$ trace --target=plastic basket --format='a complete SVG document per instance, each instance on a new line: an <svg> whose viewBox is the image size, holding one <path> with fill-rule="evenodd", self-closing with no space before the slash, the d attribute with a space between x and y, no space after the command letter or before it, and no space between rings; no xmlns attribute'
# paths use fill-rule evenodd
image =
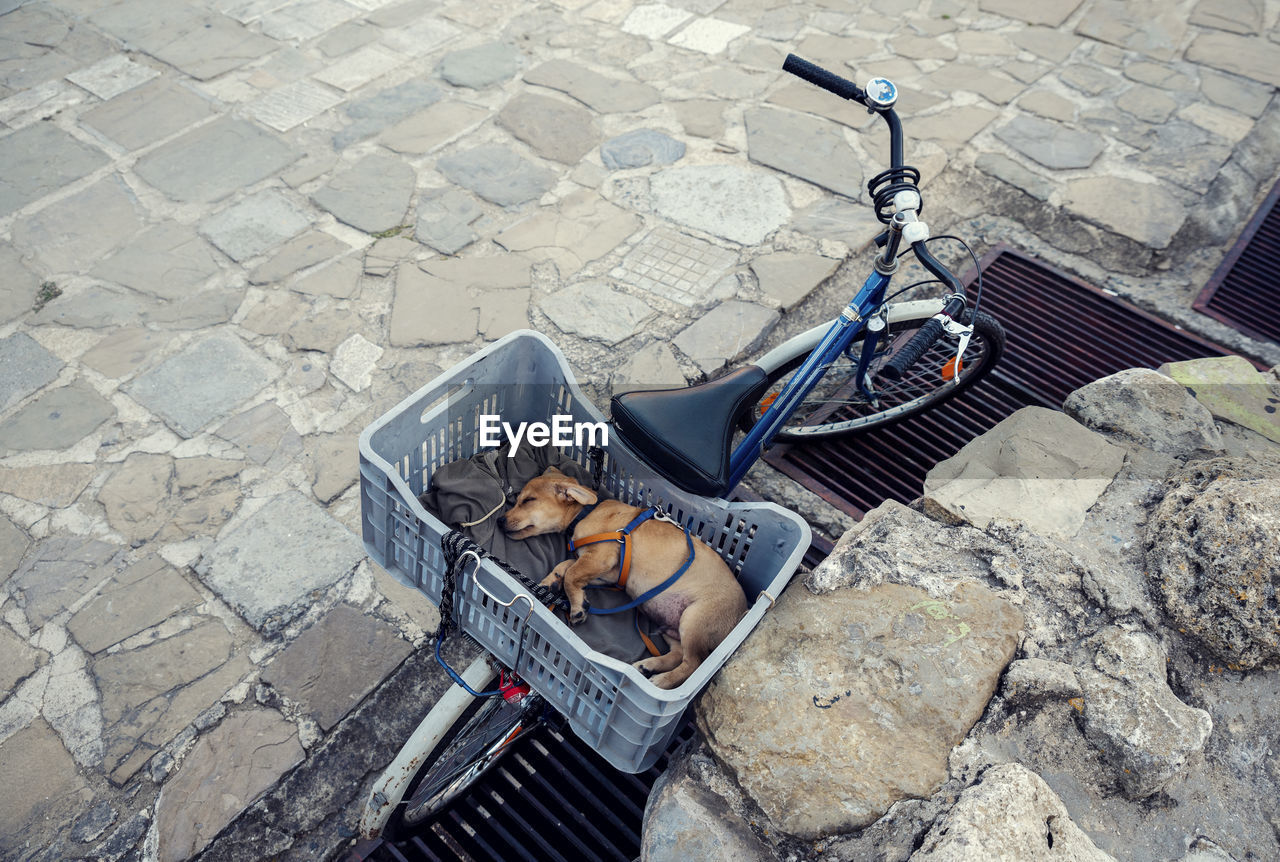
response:
<svg viewBox="0 0 1280 862"><path fill-rule="evenodd" d="M612 435L606 450L601 491L637 506L659 505L721 555L739 579L751 604L747 615L685 683L673 690L658 689L628 664L593 651L550 611L534 602L516 581L490 561L459 577L455 603L463 630L512 668L567 718L574 732L619 769L633 773L647 769L667 747L687 706L763 617L798 566L811 538L808 525L796 514L770 503L735 503L688 494L660 478ZM497 413L506 421L552 422L555 415L569 415L579 422L601 422L605 418L582 396L560 351L540 333L522 330L501 339L445 373L368 426L359 439L363 540L370 557L394 576L439 604L445 567L439 540L449 529L417 501L438 466L474 455L480 446L480 416ZM558 450L590 469L587 451L571 445ZM546 573L525 573L539 581Z"/></svg>

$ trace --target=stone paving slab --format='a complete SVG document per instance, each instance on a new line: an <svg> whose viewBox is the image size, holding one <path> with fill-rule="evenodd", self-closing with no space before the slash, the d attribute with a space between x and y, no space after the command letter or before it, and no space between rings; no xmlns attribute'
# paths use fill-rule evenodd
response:
<svg viewBox="0 0 1280 862"><path fill-rule="evenodd" d="M24 332L16 332L0 341L0 410L4 410L54 381L65 364Z"/></svg>
<svg viewBox="0 0 1280 862"><path fill-rule="evenodd" d="M295 726L274 710L250 709L235 713L199 741L161 796L156 808L156 821L159 837L158 858L167 862L181 862L200 850L247 805L273 786L278 779L305 757Z"/></svg>
<svg viewBox="0 0 1280 862"><path fill-rule="evenodd" d="M0 270L6 274L6 278L0 280L0 322L6 323L27 313L34 305L41 288L41 279L23 264L17 251L8 245L0 245Z"/></svg>
<svg viewBox="0 0 1280 862"><path fill-rule="evenodd" d="M243 288L220 286L184 294L172 301L166 301L130 290L102 284L91 284L80 288L63 292L56 298L44 304L32 319L38 323L56 323L70 327L97 329L150 323L168 329L195 330L228 322L243 300Z"/></svg>
<svg viewBox="0 0 1280 862"><path fill-rule="evenodd" d="M839 128L823 120L818 120L792 112L762 108L746 112L744 119L746 125L749 155L752 161L769 166L809 181L851 198L856 198L861 194L862 174L856 155L845 140Z"/></svg>
<svg viewBox="0 0 1280 862"><path fill-rule="evenodd" d="M502 42L492 42L482 45L448 53L442 59L438 68L441 77L453 85L479 90L507 80L514 76L523 64L524 56L516 47Z"/></svg>
<svg viewBox="0 0 1280 862"><path fill-rule="evenodd" d="M431 152L466 130L475 127L490 114L487 109L462 102L446 101L432 106L394 125L380 136L380 141L389 148L399 153L419 155Z"/></svg>
<svg viewBox="0 0 1280 862"><path fill-rule="evenodd" d="M257 256L306 229L312 221L311 214L278 191L266 190L241 200L204 221L199 231L215 246L237 262Z"/></svg>
<svg viewBox="0 0 1280 862"><path fill-rule="evenodd" d="M266 635L277 633L302 611L311 592L328 586L351 571L364 556L360 543L325 511L296 492L287 492L272 499L251 517L224 534L201 560L195 569L205 583L240 613L249 624Z"/></svg>
<svg viewBox="0 0 1280 862"><path fill-rule="evenodd" d="M671 164L679 160L686 152L685 144L658 131L647 129L637 129L606 141L600 146L601 159L605 167L613 170L642 167L653 164L658 165Z"/></svg>
<svg viewBox="0 0 1280 862"><path fill-rule="evenodd" d="M14 225L13 242L37 256L42 264L52 273L81 272L113 251L143 226L142 213L138 200L118 174L113 174L83 190L46 207L37 214ZM86 231L86 223L91 212L95 223L94 229Z"/></svg>
<svg viewBox="0 0 1280 862"><path fill-rule="evenodd" d="M556 293L544 300L539 307L561 330L613 345L637 333L655 313L652 308L637 298L590 283L579 283Z"/></svg>
<svg viewBox="0 0 1280 862"><path fill-rule="evenodd" d="M334 149L341 150L359 141L376 134L438 101L444 96L439 87L422 80L412 79L401 84L345 104L341 112L352 121L333 137Z"/></svg>
<svg viewBox="0 0 1280 862"><path fill-rule="evenodd" d="M659 227L646 236L611 274L624 282L687 306L698 305L708 298L712 289L728 271L737 258L733 253L722 247L670 229Z"/></svg>
<svg viewBox="0 0 1280 862"><path fill-rule="evenodd" d="M162 622L177 613L192 609L203 602L203 597L162 560L154 556L145 558L113 576L93 600L75 613L68 622L68 631L87 652L96 653Z"/></svg>
<svg viewBox="0 0 1280 862"><path fill-rule="evenodd" d="M709 376L751 348L769 333L780 317L777 311L746 302L732 300L719 305L678 335L672 343L693 360Z"/></svg>
<svg viewBox="0 0 1280 862"><path fill-rule="evenodd" d="M115 252L101 260L91 271L94 276L165 300L181 300L193 293L220 269L212 249L191 227L171 222L166 222L154 226L121 244Z"/></svg>
<svg viewBox="0 0 1280 862"><path fill-rule="evenodd" d="M286 143L244 120L222 117L157 148L138 160L134 170L151 185L178 201L211 203L278 172L296 160L297 155Z"/></svg>
<svg viewBox="0 0 1280 862"><path fill-rule="evenodd" d="M0 423L0 450L6 454L27 451L66 449L77 443L116 415L116 410L111 404L83 381L76 381L67 386L45 390L34 399Z"/></svg>
<svg viewBox="0 0 1280 862"><path fill-rule="evenodd" d="M19 858L31 849L25 837L30 824L48 819L59 820L68 819L79 811L85 797L90 795L89 788L79 774L75 763L63 746L56 732L42 719L38 719L0 744L0 767L6 776L25 776L23 781L10 780L0 783L0 852L7 858Z"/></svg>
<svg viewBox="0 0 1280 862"><path fill-rule="evenodd" d="M220 333L196 342L150 371L144 373L125 386L126 391L142 405L154 411L181 435L190 437L210 422L224 415L257 392L278 373L276 368L229 333ZM209 369L219 369L216 375L210 375Z"/></svg>
<svg viewBox="0 0 1280 862"><path fill-rule="evenodd" d="M583 191L566 196L555 213L540 212L511 226L494 236L494 241L509 251L520 252L533 259L548 259L554 261L562 277L571 277L586 265L606 255L634 233L642 224L638 217L610 203L593 192Z"/></svg>
<svg viewBox="0 0 1280 862"><path fill-rule="evenodd" d="M207 80L237 68L275 49L275 41L248 30L229 18L180 3L156 3L151 0L128 0L90 15L90 20L124 41L134 44L157 59L174 66L198 80Z"/></svg>
<svg viewBox="0 0 1280 862"><path fill-rule="evenodd" d="M608 77L578 64L565 60L551 60L527 71L524 76L525 82L561 91L599 113L629 113L641 111L661 100L660 93L653 87L639 82Z"/></svg>
<svg viewBox="0 0 1280 862"><path fill-rule="evenodd" d="M789 311L801 302L815 289L835 272L840 261L819 255L788 252L777 252L754 259L750 267L758 279L760 288L766 295L778 302L783 311Z"/></svg>
<svg viewBox="0 0 1280 862"><path fill-rule="evenodd" d="M114 784L125 784L148 761L247 674L251 666L247 658L238 651L235 635L217 617L193 616L190 627L172 635L132 649L106 653L94 659L91 669L102 696L102 715L105 750L101 764Z"/></svg>
<svg viewBox="0 0 1280 862"><path fill-rule="evenodd" d="M161 78L125 92L82 114L79 122L127 150L135 150L181 131L206 118L215 115L215 108L206 98L189 88L167 79Z"/></svg>
<svg viewBox="0 0 1280 862"><path fill-rule="evenodd" d="M254 102L246 109L255 119L277 131L285 132L314 118L342 102L341 96L332 89L305 79L274 89Z"/></svg>
<svg viewBox="0 0 1280 862"><path fill-rule="evenodd" d="M4 487L6 493L52 509L64 508L73 504L97 473L94 465L71 463L45 466L0 468L0 486Z"/></svg>
<svg viewBox="0 0 1280 862"><path fill-rule="evenodd" d="M270 284L278 282L299 271L319 263L330 260L351 250L350 246L330 234L314 230L310 230L285 243L275 250L272 257L252 270L248 277L251 284Z"/></svg>
<svg viewBox="0 0 1280 862"><path fill-rule="evenodd" d="M377 155L364 158L345 171L337 175L325 186L313 193L312 201L332 213L338 220L369 233L383 232L404 224L406 211L416 184L416 175L412 167L400 159Z"/></svg>
<svg viewBox="0 0 1280 862"><path fill-rule="evenodd" d="M671 220L744 245L754 245L785 222L790 214L781 183L774 175L729 165L673 166L654 175L650 182L655 210Z"/></svg>
<svg viewBox="0 0 1280 862"><path fill-rule="evenodd" d="M0 163L7 167L0 181L0 216L7 215L106 164L108 159L102 152L78 140L57 127L46 125L33 125L0 138Z"/></svg>
<svg viewBox="0 0 1280 862"><path fill-rule="evenodd" d="M549 97L528 93L515 97L499 114L498 122L516 138L526 143L541 157L574 166L598 141L600 136L598 125L590 112L580 107Z"/></svg>
<svg viewBox="0 0 1280 862"><path fill-rule="evenodd" d="M329 730L383 678L411 653L411 646L388 624L371 618L352 606L343 604L331 611L317 623L306 630L267 667L262 679L312 714L322 729Z"/></svg>
<svg viewBox="0 0 1280 862"><path fill-rule="evenodd" d="M96 588L113 574L115 559L122 549L118 546L86 537L59 536L43 540L25 559L6 584L7 590L15 597L27 620L32 626L39 626L66 611L84 595Z"/></svg>
<svg viewBox="0 0 1280 862"><path fill-rule="evenodd" d="M514 206L537 199L552 187L556 178L555 174L524 159L509 148L496 145L486 145L461 151L439 159L437 169L453 182L500 206Z"/></svg>

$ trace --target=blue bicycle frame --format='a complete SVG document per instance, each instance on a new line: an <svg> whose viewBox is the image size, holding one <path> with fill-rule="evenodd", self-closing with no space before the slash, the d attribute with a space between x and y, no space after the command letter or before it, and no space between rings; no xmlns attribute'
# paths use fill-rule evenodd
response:
<svg viewBox="0 0 1280 862"><path fill-rule="evenodd" d="M858 293L812 351L802 366L731 454L729 487L735 487L766 449L786 421L823 376L827 370L849 347L865 325L868 318L883 304L885 292L892 278L874 269ZM864 372L876 348L879 333L873 332L865 341L855 378L861 384Z"/></svg>

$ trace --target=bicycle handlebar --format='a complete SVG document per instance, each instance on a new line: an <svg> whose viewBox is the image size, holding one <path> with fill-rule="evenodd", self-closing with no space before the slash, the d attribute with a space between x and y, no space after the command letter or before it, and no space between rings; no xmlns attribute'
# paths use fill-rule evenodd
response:
<svg viewBox="0 0 1280 862"><path fill-rule="evenodd" d="M928 251L924 242L916 242L912 247L917 259L924 268L946 285L952 294L956 294L963 297L966 293L963 285L955 274Z"/></svg>
<svg viewBox="0 0 1280 862"><path fill-rule="evenodd" d="M894 108L880 106L869 100L866 92L852 82L794 54L788 54L783 65L783 70L843 98L866 106L870 111L880 114L890 129L890 169L876 179L886 178L889 183L898 178L897 174L904 168L904 141L901 123Z"/></svg>
<svg viewBox="0 0 1280 862"><path fill-rule="evenodd" d="M940 317L954 318L965 309L964 299L953 295L947 302L940 314L927 321L907 343L880 369L880 375L890 380L898 380L941 338L945 331L944 325Z"/></svg>
<svg viewBox="0 0 1280 862"><path fill-rule="evenodd" d="M794 54L788 54L783 65L783 70L845 99L863 103L866 96L865 92L855 84Z"/></svg>

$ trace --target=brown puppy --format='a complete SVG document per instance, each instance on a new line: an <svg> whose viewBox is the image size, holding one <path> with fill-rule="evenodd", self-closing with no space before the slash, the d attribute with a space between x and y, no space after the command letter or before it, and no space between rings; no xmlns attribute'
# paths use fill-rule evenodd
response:
<svg viewBox="0 0 1280 862"><path fill-rule="evenodd" d="M666 655L640 660L634 664L660 688L672 689L688 678L747 612L746 596L723 560L705 544L694 538L694 561L675 583L642 605L643 612L660 625L672 648ZM598 505L573 528L574 541L622 529L643 510L615 500L598 501L597 494L553 468L528 482L521 491L514 506L498 523L514 539L565 531L585 506ZM631 569L624 589L633 599L665 581L686 562L689 548L681 528L669 522L650 519L631 532ZM575 625L586 621L584 587L596 578L615 584L620 578L621 543L610 541L580 546L577 558L563 561L541 582L546 586L562 585L570 604L569 622Z"/></svg>

